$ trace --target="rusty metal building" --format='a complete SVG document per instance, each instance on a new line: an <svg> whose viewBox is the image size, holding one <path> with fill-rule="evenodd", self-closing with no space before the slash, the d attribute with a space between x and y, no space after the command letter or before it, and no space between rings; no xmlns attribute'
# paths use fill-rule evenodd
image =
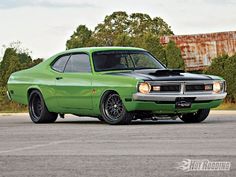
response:
<svg viewBox="0 0 236 177"><path fill-rule="evenodd" d="M231 32L227 32L211 33L207 34L185 35L181 35L165 36L161 37L160 42L165 45L166 44L171 40L173 40L181 50L181 53L185 63L186 67L186 69L190 71L193 70L203 70L208 66L210 65L212 61L215 57L220 56L224 54L228 54L230 56L236 53L236 31L232 31Z"/></svg>

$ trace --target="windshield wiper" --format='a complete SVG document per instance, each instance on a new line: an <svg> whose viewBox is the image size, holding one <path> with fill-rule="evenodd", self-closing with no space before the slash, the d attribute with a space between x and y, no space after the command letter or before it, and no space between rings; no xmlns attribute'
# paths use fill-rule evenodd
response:
<svg viewBox="0 0 236 177"><path fill-rule="evenodd" d="M146 67L136 67L135 70L150 69L157 69L159 68Z"/></svg>

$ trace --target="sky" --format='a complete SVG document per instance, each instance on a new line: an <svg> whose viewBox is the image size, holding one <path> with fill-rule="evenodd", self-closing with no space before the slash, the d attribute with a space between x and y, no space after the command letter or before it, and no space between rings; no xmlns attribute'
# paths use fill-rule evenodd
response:
<svg viewBox="0 0 236 177"><path fill-rule="evenodd" d="M190 34L205 33L227 31L236 31L236 0L126 0L122 1L116 0L0 0L0 57L3 55L4 51L3 45L8 45L14 41L22 41L22 47L30 49L33 58L47 58L55 54L64 50L66 42L70 37L78 25L83 24L92 30L98 23L102 22L105 16L110 14L115 11L125 11L129 14L136 12L144 13L148 14L152 17L161 17L170 25L173 32L178 35L183 34Z"/></svg>

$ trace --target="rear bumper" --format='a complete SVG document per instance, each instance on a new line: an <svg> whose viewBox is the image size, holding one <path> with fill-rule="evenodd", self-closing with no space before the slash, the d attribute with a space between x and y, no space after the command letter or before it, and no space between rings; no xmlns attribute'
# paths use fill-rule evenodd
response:
<svg viewBox="0 0 236 177"><path fill-rule="evenodd" d="M212 94L214 93L208 94L147 94L137 93L133 94L133 100L138 101L174 101L178 98L194 98L194 101L208 101L217 100L221 100L225 98L227 94L226 92L217 94L219 93Z"/></svg>
<svg viewBox="0 0 236 177"><path fill-rule="evenodd" d="M7 92L7 96L9 100L13 100L11 98L11 96L9 92L8 90Z"/></svg>

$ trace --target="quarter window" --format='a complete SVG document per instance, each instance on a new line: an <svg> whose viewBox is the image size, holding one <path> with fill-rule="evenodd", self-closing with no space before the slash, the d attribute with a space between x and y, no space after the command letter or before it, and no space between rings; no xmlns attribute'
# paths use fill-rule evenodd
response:
<svg viewBox="0 0 236 177"><path fill-rule="evenodd" d="M62 72L63 72L67 61L69 57L69 55L65 55L67 56L63 56L58 59L53 65L52 68L57 71Z"/></svg>
<svg viewBox="0 0 236 177"><path fill-rule="evenodd" d="M91 72L90 62L89 60L89 56L86 54L72 54L65 68L65 71L63 72Z"/></svg>

